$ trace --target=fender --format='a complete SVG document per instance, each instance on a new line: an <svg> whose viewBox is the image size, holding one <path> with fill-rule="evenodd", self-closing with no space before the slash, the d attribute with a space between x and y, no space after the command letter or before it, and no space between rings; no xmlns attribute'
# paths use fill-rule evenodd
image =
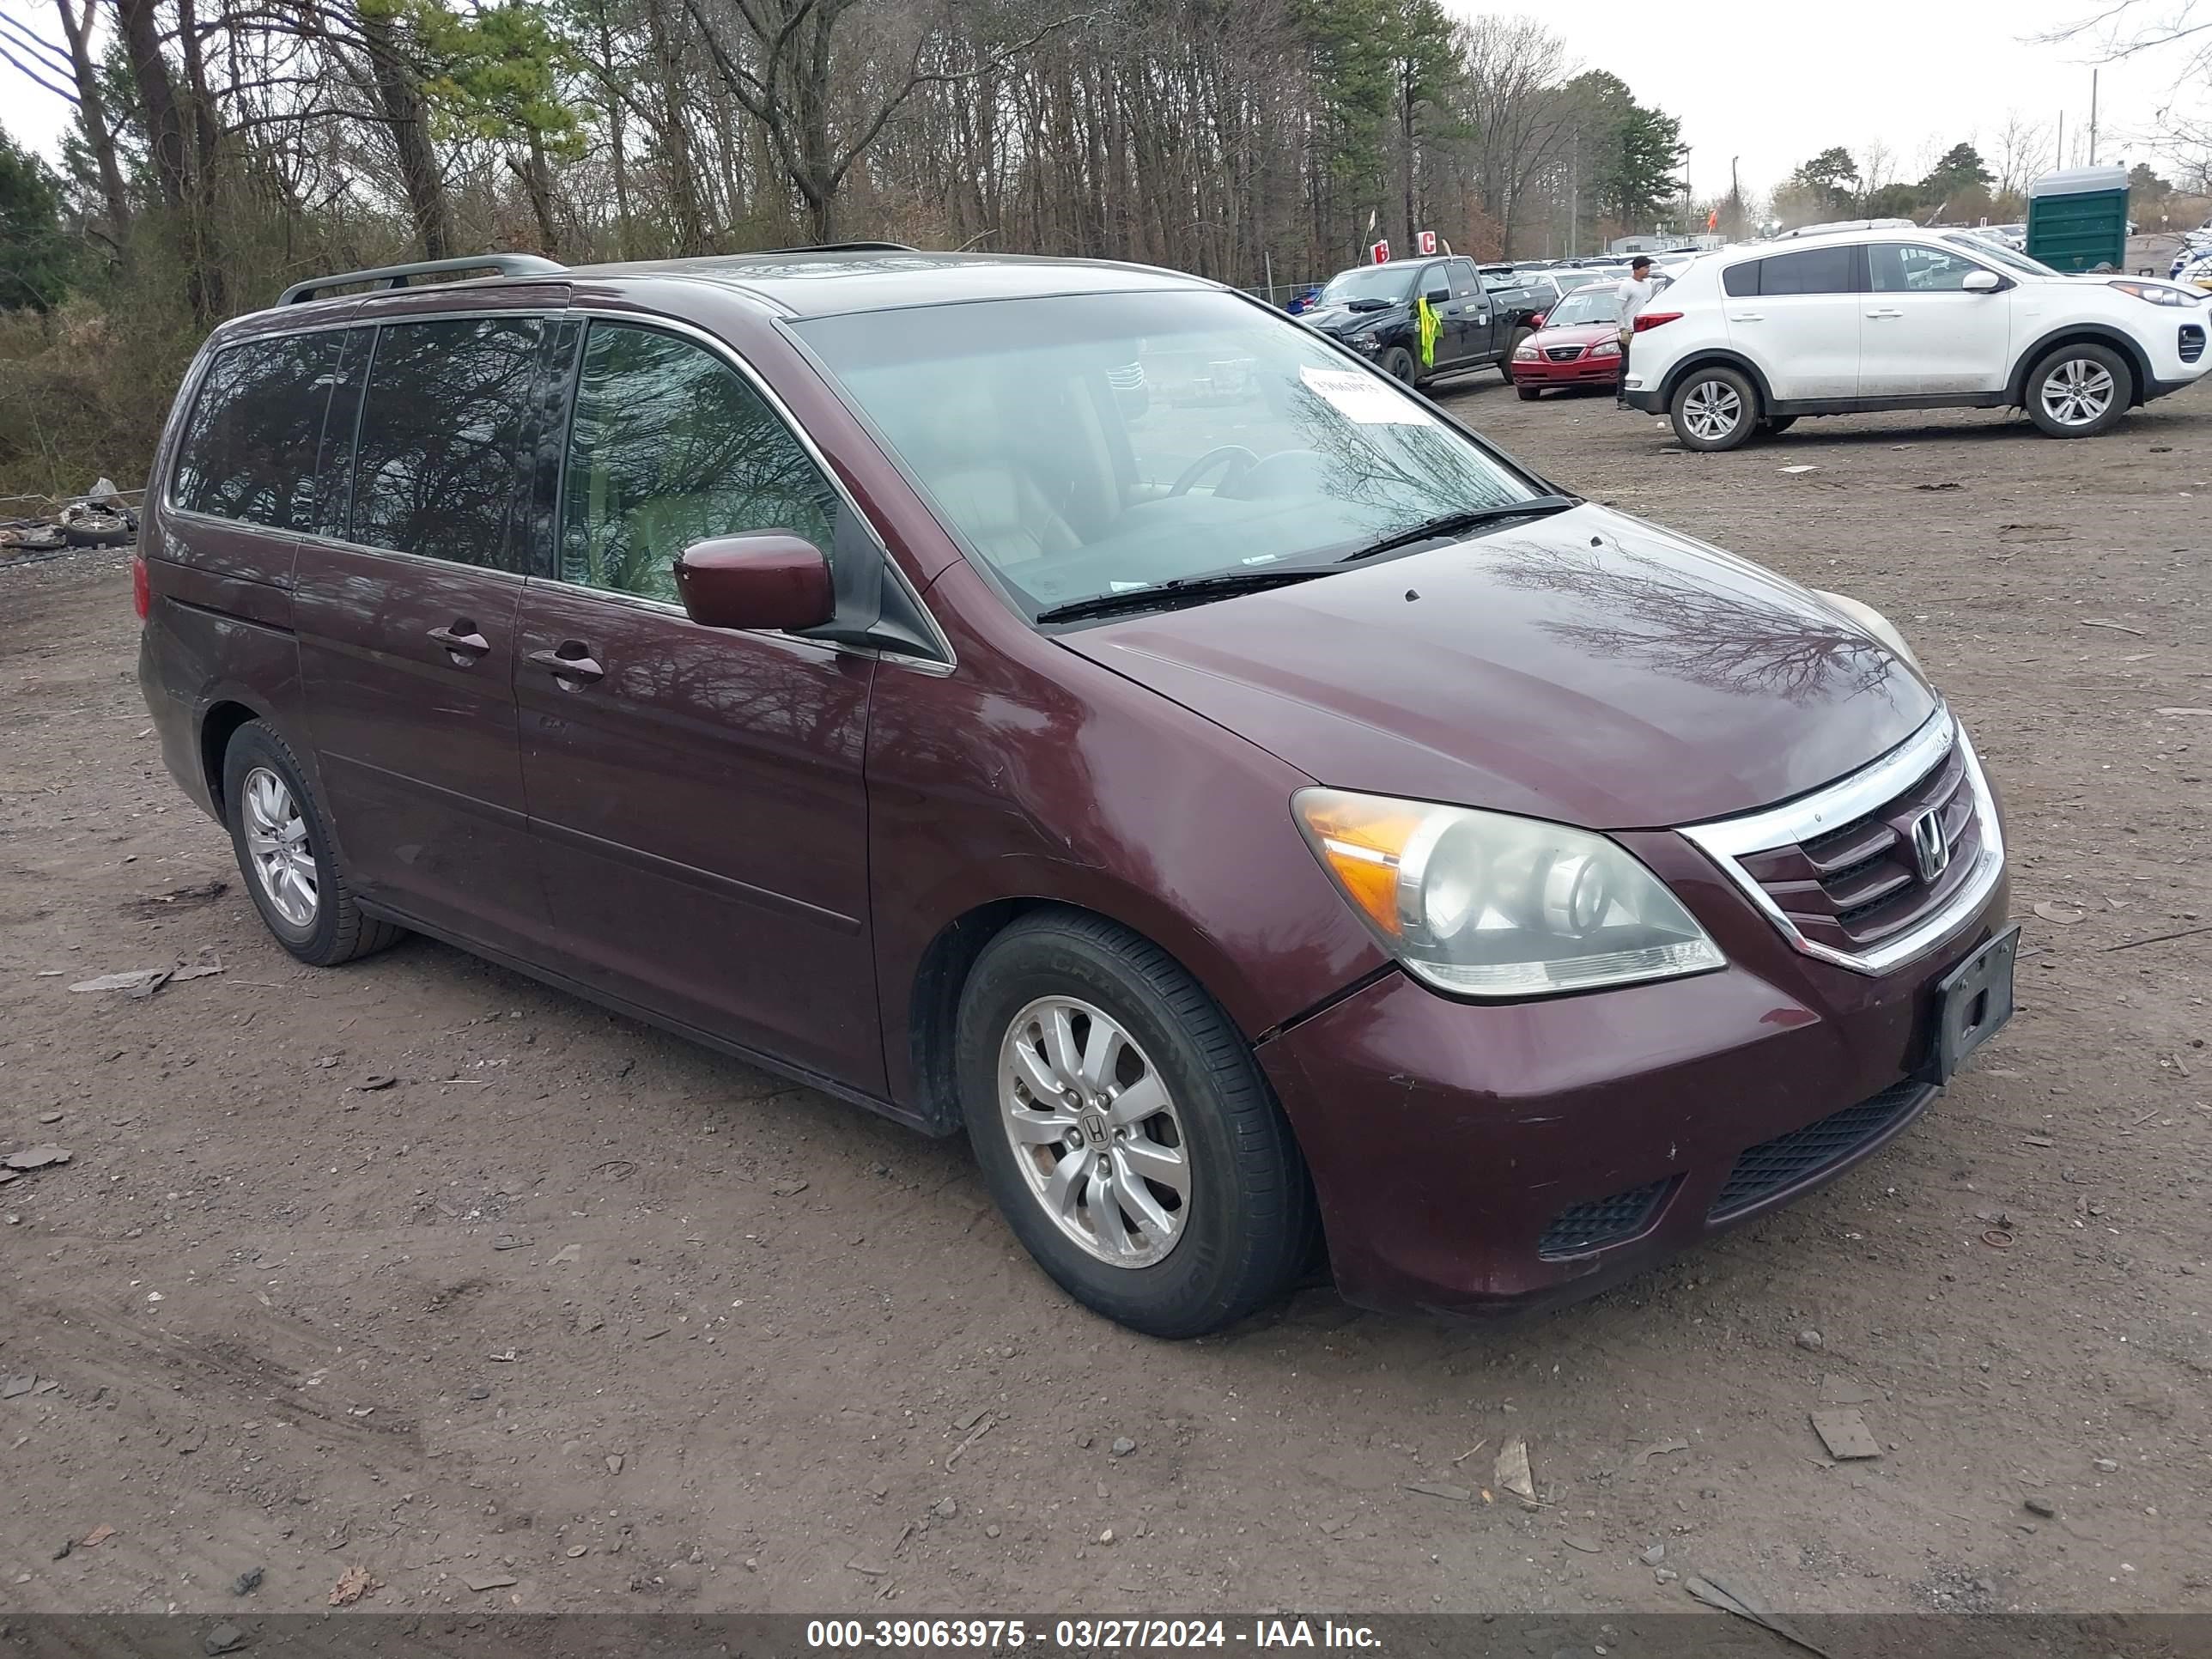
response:
<svg viewBox="0 0 2212 1659"><path fill-rule="evenodd" d="M2106 324L2083 322L2053 326L2029 346L2018 356L2007 385L2006 399L2008 405L2025 406L2027 379L2037 363L2057 345L2089 340L2117 350L2128 362L2134 381L2130 407L2143 404L2151 380L2149 367L2137 343L2120 329Z"/></svg>
<svg viewBox="0 0 2212 1659"><path fill-rule="evenodd" d="M1753 380L1763 411L1771 409L1776 402L1766 378L1759 368L1743 355L1723 347L1698 349L1686 362L1668 372L1661 392L1662 404L1671 405L1672 397L1683 379L1696 370L1719 365L1736 369Z"/></svg>

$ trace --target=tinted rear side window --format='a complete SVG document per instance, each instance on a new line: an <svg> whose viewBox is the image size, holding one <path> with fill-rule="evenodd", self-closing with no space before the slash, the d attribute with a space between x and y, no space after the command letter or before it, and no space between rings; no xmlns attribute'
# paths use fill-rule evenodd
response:
<svg viewBox="0 0 2212 1659"><path fill-rule="evenodd" d="M1757 295L1759 290L1759 275L1760 261L1750 261L1726 268L1723 273L1723 284L1726 295L1740 297Z"/></svg>
<svg viewBox="0 0 2212 1659"><path fill-rule="evenodd" d="M342 344L340 333L327 331L247 342L220 351L205 374L181 441L170 499L179 508L284 530L306 531L316 527L318 448L331 386L336 380Z"/></svg>
<svg viewBox="0 0 2212 1659"><path fill-rule="evenodd" d="M1771 257L1759 262L1759 293L1765 295L1850 293L1856 289L1852 275L1852 249L1847 246L1814 249Z"/></svg>
<svg viewBox="0 0 2212 1659"><path fill-rule="evenodd" d="M517 512L518 441L535 382L544 321L535 316L422 321L387 325L380 330L371 363L355 460L349 538L356 543L479 566L519 570L524 567L523 537L512 532Z"/></svg>

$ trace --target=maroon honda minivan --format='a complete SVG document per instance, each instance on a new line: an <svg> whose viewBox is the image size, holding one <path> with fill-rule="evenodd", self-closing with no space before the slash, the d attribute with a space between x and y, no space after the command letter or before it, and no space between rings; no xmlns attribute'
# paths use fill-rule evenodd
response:
<svg viewBox="0 0 2212 1659"><path fill-rule="evenodd" d="M1322 1261L1354 1302L1468 1313L1566 1298L1804 1193L1899 1133L2010 1012L2014 942L1997 805L1967 736L1882 617L1550 483L1331 341L1220 285L1151 268L855 246L576 270L513 255L335 276L218 329L184 384L155 465L139 565L143 684L173 775L231 833L252 901L287 951L325 965L426 933L939 1135L964 1130L1008 1223L1048 1273L1091 1309L1150 1334L1189 1336L1247 1315Z"/></svg>

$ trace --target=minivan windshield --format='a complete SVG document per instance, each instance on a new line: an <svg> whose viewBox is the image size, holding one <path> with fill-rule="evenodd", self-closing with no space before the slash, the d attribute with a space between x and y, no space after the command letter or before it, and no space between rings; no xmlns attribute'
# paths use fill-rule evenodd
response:
<svg viewBox="0 0 2212 1659"><path fill-rule="evenodd" d="M1329 305L1346 304L1359 299L1397 303L1407 299L1413 280L1413 266L1402 263L1351 268L1333 276L1322 291L1322 302Z"/></svg>
<svg viewBox="0 0 2212 1659"><path fill-rule="evenodd" d="M1324 567L1435 521L1551 499L1536 483L1439 419L1421 400L1296 323L1224 292L1184 289L1003 300L823 317L793 325L952 528L1031 617L1083 601L1218 575Z"/></svg>

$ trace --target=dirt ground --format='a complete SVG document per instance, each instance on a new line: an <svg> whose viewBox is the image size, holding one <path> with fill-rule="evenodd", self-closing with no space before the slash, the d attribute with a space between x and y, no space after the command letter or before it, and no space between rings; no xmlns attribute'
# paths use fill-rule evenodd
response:
<svg viewBox="0 0 2212 1659"><path fill-rule="evenodd" d="M124 561L98 553L0 574L0 1146L61 1145L72 1160L0 1187L0 1374L40 1381L1 1405L0 1608L308 1610L355 1568L378 1582L362 1607L934 1612L1651 1609L1689 1605L1672 1571L1720 1573L1778 1609L2212 1609L2212 1316L2211 935L2155 939L2212 921L2211 388L2154 404L2109 440L2061 444L1990 413L1808 422L1782 441L1705 458L1601 398L1518 403L1487 374L1450 397L1479 425L1571 486L1875 603L1902 624L1973 730L2006 797L2027 954L2017 1023L1899 1144L1819 1195L1595 1302L1540 1319L1471 1328L1358 1314L1317 1288L1222 1339L1168 1346L1089 1317L1032 1268L991 1212L969 1157L422 940L339 971L295 966L253 919L220 831L185 805L159 766L132 675L135 629ZM1494 1489L1492 1459L1524 1436L1544 1507L1416 1493L1419 1480ZM1832 1465L1808 1425L1825 1395L1859 1400L1882 1455ZM66 988L92 974L209 958L224 969L136 1000Z"/></svg>

